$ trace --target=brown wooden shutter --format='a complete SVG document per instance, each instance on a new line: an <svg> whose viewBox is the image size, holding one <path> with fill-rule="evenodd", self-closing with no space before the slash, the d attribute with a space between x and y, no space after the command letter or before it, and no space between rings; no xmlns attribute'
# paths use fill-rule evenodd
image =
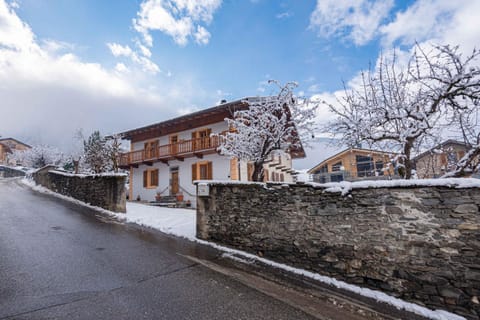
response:
<svg viewBox="0 0 480 320"><path fill-rule="evenodd" d="M213 178L212 166L212 162L208 162L207 165L207 178L208 180L212 180Z"/></svg>
<svg viewBox="0 0 480 320"><path fill-rule="evenodd" d="M193 164L192 165L192 182L196 180L197 180L197 164L195 163Z"/></svg>
<svg viewBox="0 0 480 320"><path fill-rule="evenodd" d="M237 158L234 158L230 159L230 179L233 180L239 180L238 175L238 162Z"/></svg>
<svg viewBox="0 0 480 320"><path fill-rule="evenodd" d="M158 186L158 177L159 171L157 168L156 170L152 170L151 173L151 186Z"/></svg>
<svg viewBox="0 0 480 320"><path fill-rule="evenodd" d="M144 171L143 174L143 187L146 188L148 183L147 181L148 179L148 171Z"/></svg>
<svg viewBox="0 0 480 320"><path fill-rule="evenodd" d="M197 146L196 141L197 136L197 132L195 131L194 130L191 134L192 144L192 149L195 150L196 150Z"/></svg>
<svg viewBox="0 0 480 320"><path fill-rule="evenodd" d="M207 130L206 128L206 136L205 140L206 138L205 145L206 143L206 148L210 148L212 144L211 145L211 140L210 136L212 131L209 127Z"/></svg>

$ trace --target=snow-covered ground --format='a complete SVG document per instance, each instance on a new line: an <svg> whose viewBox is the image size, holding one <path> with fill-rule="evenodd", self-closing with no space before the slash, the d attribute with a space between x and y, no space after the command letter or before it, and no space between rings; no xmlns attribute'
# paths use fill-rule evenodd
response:
<svg viewBox="0 0 480 320"><path fill-rule="evenodd" d="M170 208L151 206L145 204L130 202L127 203L127 214L116 213L97 207L92 206L75 199L59 194L40 186L36 185L31 180L23 179L23 183L37 191L55 196L99 211L112 216L116 217L120 220L156 229L165 233L185 238L195 242L213 247L224 252L223 256L233 259L246 262L253 261L258 261L264 264L325 283L334 286L338 288L347 290L366 297L372 298L380 302L389 304L399 309L403 309L428 318L438 320L465 320L465 318L442 310L432 310L388 295L379 291L357 286L332 278L301 269L272 261L252 254L222 246L214 243L195 238L196 222L196 211L189 209Z"/></svg>
<svg viewBox="0 0 480 320"><path fill-rule="evenodd" d="M165 233L186 238L190 240L194 240L196 231L196 211L191 209L170 208L151 206L139 203L127 202L127 214L117 213L113 214L121 219L125 217L126 222L139 224L140 225L153 228Z"/></svg>

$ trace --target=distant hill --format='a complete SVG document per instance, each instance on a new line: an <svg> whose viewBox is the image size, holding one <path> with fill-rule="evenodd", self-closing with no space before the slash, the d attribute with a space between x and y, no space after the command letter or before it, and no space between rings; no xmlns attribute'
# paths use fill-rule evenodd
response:
<svg viewBox="0 0 480 320"><path fill-rule="evenodd" d="M345 149L344 145L340 147L336 145L337 140L332 138L317 138L312 142L310 144L312 148L305 148L306 158L302 159L297 159L293 160L293 168L297 170L307 170L311 168L331 156Z"/></svg>

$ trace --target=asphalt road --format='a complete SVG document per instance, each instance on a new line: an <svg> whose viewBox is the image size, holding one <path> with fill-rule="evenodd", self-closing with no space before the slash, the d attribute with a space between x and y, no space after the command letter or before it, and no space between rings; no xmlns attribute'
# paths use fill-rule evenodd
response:
<svg viewBox="0 0 480 320"><path fill-rule="evenodd" d="M19 184L17 180L0 180L0 319L210 319L313 319L309 315L220 273L215 272L183 256L188 255L212 261L216 258L217 252L176 238L111 221L89 210L33 191Z"/></svg>

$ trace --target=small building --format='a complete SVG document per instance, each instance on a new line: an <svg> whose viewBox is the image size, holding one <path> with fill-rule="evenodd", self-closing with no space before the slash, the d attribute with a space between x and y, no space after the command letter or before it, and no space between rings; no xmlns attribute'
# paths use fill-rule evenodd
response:
<svg viewBox="0 0 480 320"><path fill-rule="evenodd" d="M14 165L18 163L8 163L8 159L7 154L12 153L15 151L23 151L31 148L31 146L27 144L13 138L0 138L0 164L6 165L7 164L12 164Z"/></svg>
<svg viewBox="0 0 480 320"><path fill-rule="evenodd" d="M378 179L387 179L394 176L394 171L393 166L388 165L391 161L392 153L374 150L358 148L349 148L338 153L328 158L306 172L311 175L314 182L323 183L332 182L349 181Z"/></svg>
<svg viewBox="0 0 480 320"><path fill-rule="evenodd" d="M196 188L192 182L196 180L225 180L250 181L253 171L253 164L220 155L217 150L221 142L221 134L226 133L229 129L225 118L232 118L235 111L248 109L249 103L262 98L246 98L241 100L234 101L165 121L120 133L121 139L130 140L131 151L120 156L120 167L130 171L129 188L129 198L133 200L138 199L149 201L153 201L160 197L180 196L184 201L189 200L195 207L196 197ZM287 153L277 152L271 155L264 165L265 175L265 181L278 181L293 182L295 173L292 167L292 158L298 158L305 157L304 149L300 147Z"/></svg>
<svg viewBox="0 0 480 320"><path fill-rule="evenodd" d="M464 156L468 149L465 143L451 139L449 139L426 151L416 156L413 160L415 164L417 176L422 179L431 178L437 178L442 176L446 173L454 170L457 162Z"/></svg>

